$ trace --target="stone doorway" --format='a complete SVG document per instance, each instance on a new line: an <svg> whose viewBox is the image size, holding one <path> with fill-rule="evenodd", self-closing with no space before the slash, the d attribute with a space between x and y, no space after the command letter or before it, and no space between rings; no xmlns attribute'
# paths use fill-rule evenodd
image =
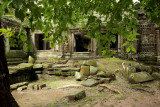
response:
<svg viewBox="0 0 160 107"><path fill-rule="evenodd" d="M45 36L44 34L35 34L35 46L37 50L49 50L50 49L49 42L42 39L46 37Z"/></svg>
<svg viewBox="0 0 160 107"><path fill-rule="evenodd" d="M75 35L75 47L74 51L77 52L90 52L91 50L91 39L88 37L84 35Z"/></svg>
<svg viewBox="0 0 160 107"><path fill-rule="evenodd" d="M115 35L116 41L115 42L111 42L110 47L111 50L118 50L118 35L117 34Z"/></svg>

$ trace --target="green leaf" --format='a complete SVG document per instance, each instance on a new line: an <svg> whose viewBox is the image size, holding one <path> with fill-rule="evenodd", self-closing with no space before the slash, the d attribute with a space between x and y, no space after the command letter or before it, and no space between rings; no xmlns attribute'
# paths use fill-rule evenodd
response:
<svg viewBox="0 0 160 107"><path fill-rule="evenodd" d="M122 46L124 46L128 45L128 41L125 42L125 44L124 42Z"/></svg>
<svg viewBox="0 0 160 107"><path fill-rule="evenodd" d="M27 40L25 35L21 35L20 38L22 41L26 41Z"/></svg>
<svg viewBox="0 0 160 107"><path fill-rule="evenodd" d="M23 23L25 16L25 14L23 10L20 10L16 9L15 12L15 16L21 20Z"/></svg>
<svg viewBox="0 0 160 107"><path fill-rule="evenodd" d="M126 51L127 53L130 52L130 47L128 47Z"/></svg>
<svg viewBox="0 0 160 107"><path fill-rule="evenodd" d="M13 0L13 4L18 10L21 9L21 8L23 4L23 0Z"/></svg>
<svg viewBox="0 0 160 107"><path fill-rule="evenodd" d="M135 32L134 31L133 35L141 35L139 33Z"/></svg>
<svg viewBox="0 0 160 107"><path fill-rule="evenodd" d="M8 4L8 1L3 1L3 2L0 6L0 17L2 17Z"/></svg>
<svg viewBox="0 0 160 107"><path fill-rule="evenodd" d="M132 45L131 50L134 52L136 52L136 50Z"/></svg>

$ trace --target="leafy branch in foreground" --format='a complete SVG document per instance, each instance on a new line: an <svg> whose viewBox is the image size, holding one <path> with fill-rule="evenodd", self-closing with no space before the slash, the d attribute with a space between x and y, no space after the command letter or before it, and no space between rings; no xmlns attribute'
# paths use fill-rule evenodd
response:
<svg viewBox="0 0 160 107"><path fill-rule="evenodd" d="M88 36L92 38L96 38L99 44L101 51L110 50L108 45L116 41L115 35L121 35L126 38L126 42L124 46L128 46L127 51L128 52L131 50L135 52L134 45L128 44L138 39L134 38L134 36L139 34L130 31L137 31L137 26L136 28L137 20L138 16L136 10L141 6L147 13L154 22L159 23L158 17L160 17L159 11L158 0L142 0L139 2L134 3L133 0L78 0L4 0L0 7L1 11L0 17L4 14L4 10L7 8L15 11L15 16L28 26L34 31L36 27L43 32L44 32L49 41L54 43L58 41L58 42L62 42L63 38L67 37L67 33L63 34L63 32L67 32L69 35L69 28L77 27L83 30L83 29L88 30ZM107 31L105 35L102 35L101 32L102 26L105 26ZM100 45L102 40L104 45ZM107 51L103 53L108 53Z"/></svg>

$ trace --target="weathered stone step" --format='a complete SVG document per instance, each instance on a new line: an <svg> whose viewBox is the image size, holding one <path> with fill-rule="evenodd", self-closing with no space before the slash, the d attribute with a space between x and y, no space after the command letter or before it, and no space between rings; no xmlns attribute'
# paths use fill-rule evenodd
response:
<svg viewBox="0 0 160 107"><path fill-rule="evenodd" d="M21 63L27 63L27 60L19 60L21 61L16 61L12 62L14 61L10 62L7 62L8 65L17 65Z"/></svg>
<svg viewBox="0 0 160 107"><path fill-rule="evenodd" d="M7 58L8 63L9 62L20 61L25 60L22 58Z"/></svg>
<svg viewBox="0 0 160 107"><path fill-rule="evenodd" d="M60 64L66 64L68 60L59 60L49 59L51 60L44 59L40 60L42 59L38 59L34 62L37 63L47 63Z"/></svg>
<svg viewBox="0 0 160 107"><path fill-rule="evenodd" d="M68 67L66 68L56 68L53 70L48 70L48 74L50 75L54 75L61 76L59 75L66 76L73 76L76 74L74 73L80 70L80 68L72 68Z"/></svg>
<svg viewBox="0 0 160 107"><path fill-rule="evenodd" d="M67 67L56 67L52 68L48 68L48 71L55 71L59 70L63 72L74 71L79 71L80 69L81 68L77 68Z"/></svg>
<svg viewBox="0 0 160 107"><path fill-rule="evenodd" d="M52 68L60 68L65 67L69 67L69 65L63 65L65 64L61 65L59 64L57 65L53 65Z"/></svg>
<svg viewBox="0 0 160 107"><path fill-rule="evenodd" d="M79 71L81 69L79 68L74 68L68 67L66 68L62 68L61 70L62 72L75 71Z"/></svg>

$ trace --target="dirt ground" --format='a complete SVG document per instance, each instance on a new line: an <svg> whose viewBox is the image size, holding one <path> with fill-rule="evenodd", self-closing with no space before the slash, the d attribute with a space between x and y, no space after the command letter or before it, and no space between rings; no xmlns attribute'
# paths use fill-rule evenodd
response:
<svg viewBox="0 0 160 107"><path fill-rule="evenodd" d="M108 84L98 85L94 87L87 87L81 86L81 82L76 81L73 77L60 78L58 77L50 77L50 79L46 80L39 80L30 84L42 83L46 83L47 87L50 87L40 90L25 90L21 92L17 91L13 91L12 94L18 103L20 107L160 107L160 81L153 81L140 84L132 84L128 83L124 77L122 76L121 72L117 72L116 75L116 80L115 80ZM64 99L64 95L65 96L79 89L84 89L86 93L87 97L81 100L73 102L69 102ZM107 62L102 61L104 62L98 61L102 64L109 69L114 70L116 71L117 69L121 70L121 62L119 61L115 61L110 67ZM116 70L111 68L115 65L116 65Z"/></svg>

